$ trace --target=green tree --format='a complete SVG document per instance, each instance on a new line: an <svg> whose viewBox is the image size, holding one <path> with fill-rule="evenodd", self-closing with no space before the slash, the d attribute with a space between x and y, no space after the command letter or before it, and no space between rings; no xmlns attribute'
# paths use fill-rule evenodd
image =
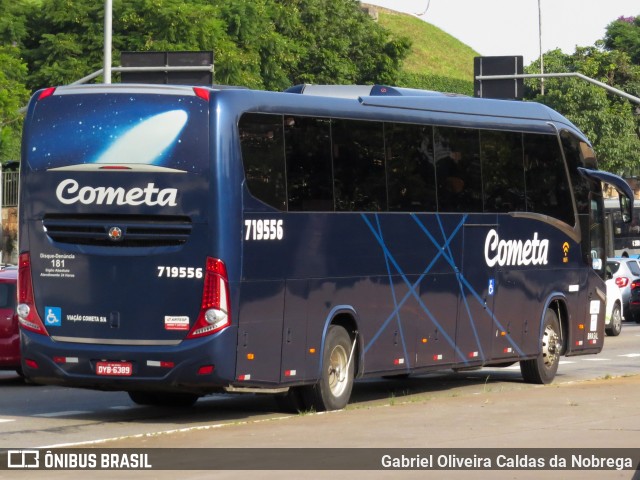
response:
<svg viewBox="0 0 640 480"><path fill-rule="evenodd" d="M357 0L293 0L289 3L300 16L302 29L298 33L306 48L294 73L293 78L294 83L342 84L357 83L395 83L402 61L406 56L410 48L410 41L406 38L392 38L389 32L378 25L365 13L361 9Z"/></svg>
<svg viewBox="0 0 640 480"><path fill-rule="evenodd" d="M627 53L635 65L640 65L640 16L635 17L621 17L607 25L604 42L606 48L610 50L616 50Z"/></svg>
<svg viewBox="0 0 640 480"><path fill-rule="evenodd" d="M215 82L276 90L301 82L333 83L390 82L396 79L400 65L409 48L408 39L392 39L389 33L361 11L357 0L190 0L113 0L113 43L115 64L121 51L213 50L215 58ZM29 86L34 89L51 85L69 83L101 68L102 64L104 10L102 2L91 0L42 0L37 11L33 8L28 17L29 40L25 44L30 73Z"/></svg>
<svg viewBox="0 0 640 480"><path fill-rule="evenodd" d="M636 105L601 88L576 78L545 79L545 95L540 95L540 79L527 82L526 97L547 105L563 114L579 128L583 131L593 144L599 159L600 167L618 174L630 176L640 174L640 139L638 135L639 122L635 113ZM577 48L574 54L569 55L557 50L545 53L545 71L556 73L578 72L624 91L628 91L640 81L640 68L632 64L627 54L619 51L604 51L600 43L592 47ZM535 62L526 69L527 73L539 73L539 62Z"/></svg>
<svg viewBox="0 0 640 480"><path fill-rule="evenodd" d="M21 57L20 46L26 34L25 19L25 3L20 0L0 0L0 52L0 162L19 159L22 118L19 109L27 103L29 93L25 85L27 74L27 68Z"/></svg>

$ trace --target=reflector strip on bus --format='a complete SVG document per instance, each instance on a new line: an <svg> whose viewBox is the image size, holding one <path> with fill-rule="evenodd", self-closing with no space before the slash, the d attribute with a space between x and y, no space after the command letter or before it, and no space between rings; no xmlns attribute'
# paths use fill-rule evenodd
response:
<svg viewBox="0 0 640 480"><path fill-rule="evenodd" d="M581 346L583 345L583 341L582 340L578 340L577 342L576 340L576 344L577 346Z"/></svg>
<svg viewBox="0 0 640 480"><path fill-rule="evenodd" d="M295 376L296 376L297 372L296 370L286 370L284 373L286 377Z"/></svg>
<svg viewBox="0 0 640 480"><path fill-rule="evenodd" d="M400 358L398 359L394 359L394 365L400 365L404 364L404 358Z"/></svg>
<svg viewBox="0 0 640 480"><path fill-rule="evenodd" d="M579 290L579 285L575 284L573 285L569 285L568 291L571 292L578 292Z"/></svg>
<svg viewBox="0 0 640 480"><path fill-rule="evenodd" d="M505 349L504 347L503 353L512 353L513 351L514 350L510 347L506 347Z"/></svg>
<svg viewBox="0 0 640 480"><path fill-rule="evenodd" d="M433 360L436 361L441 360L443 359L443 355L441 354L436 354L433 356Z"/></svg>
<svg viewBox="0 0 640 480"><path fill-rule="evenodd" d="M251 379L251 375L249 374L245 374L243 375L239 375L237 378L237 380L242 381L250 380Z"/></svg>
<svg viewBox="0 0 640 480"><path fill-rule="evenodd" d="M172 368L176 365L175 364L174 362L164 361L159 361L149 360L146 362L147 366L154 367L168 368Z"/></svg>
<svg viewBox="0 0 640 480"><path fill-rule="evenodd" d="M472 352L471 351L468 355L469 358L474 358L478 357L479 353L476 351Z"/></svg>
<svg viewBox="0 0 640 480"><path fill-rule="evenodd" d="M53 357L53 359L54 363L63 364L72 363L76 364L80 362L78 357Z"/></svg>

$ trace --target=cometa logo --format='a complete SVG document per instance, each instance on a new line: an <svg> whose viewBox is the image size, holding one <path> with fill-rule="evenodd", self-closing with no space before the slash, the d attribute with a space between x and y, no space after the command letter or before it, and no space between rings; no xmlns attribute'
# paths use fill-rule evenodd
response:
<svg viewBox="0 0 640 480"><path fill-rule="evenodd" d="M141 205L156 206L177 206L177 189L173 188L160 189L156 187L154 183L150 183L144 188L134 188L127 190L121 187L116 188L112 187L95 187L87 186L81 187L76 180L71 179L67 179L60 182L56 190L56 195L59 201L64 204L69 205L79 202L86 205L96 204L97 205L127 205L136 206Z"/></svg>
<svg viewBox="0 0 640 480"><path fill-rule="evenodd" d="M508 266L515 265L519 266L536 265L546 265L548 262L548 256L549 240L545 239L539 240L537 232L534 232L533 238L525 241L519 240L506 240L500 239L496 230L492 229L488 232L485 242L484 250L485 260L488 266L492 267L496 265L503 266Z"/></svg>

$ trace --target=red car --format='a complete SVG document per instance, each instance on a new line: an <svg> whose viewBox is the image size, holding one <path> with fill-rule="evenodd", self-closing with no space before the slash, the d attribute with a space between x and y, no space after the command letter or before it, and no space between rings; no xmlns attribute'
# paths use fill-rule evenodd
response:
<svg viewBox="0 0 640 480"><path fill-rule="evenodd" d="M0 370L15 370L21 374L20 344L19 339L18 319L16 312L16 295L17 273L16 269L10 270L0 270Z"/></svg>

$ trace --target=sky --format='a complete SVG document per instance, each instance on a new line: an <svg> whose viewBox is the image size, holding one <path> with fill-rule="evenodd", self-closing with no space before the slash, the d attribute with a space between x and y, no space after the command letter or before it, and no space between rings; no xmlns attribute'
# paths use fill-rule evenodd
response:
<svg viewBox="0 0 640 480"><path fill-rule="evenodd" d="M640 16L640 0L439 0L363 0L362 2L384 7L405 13L413 14L443 30L468 45L483 56L501 56L522 55L525 66L540 57L540 37L543 52L559 48L565 53L573 53L576 46L593 46L595 41L604 37L606 25L622 16ZM539 1L543 35L539 35Z"/></svg>

